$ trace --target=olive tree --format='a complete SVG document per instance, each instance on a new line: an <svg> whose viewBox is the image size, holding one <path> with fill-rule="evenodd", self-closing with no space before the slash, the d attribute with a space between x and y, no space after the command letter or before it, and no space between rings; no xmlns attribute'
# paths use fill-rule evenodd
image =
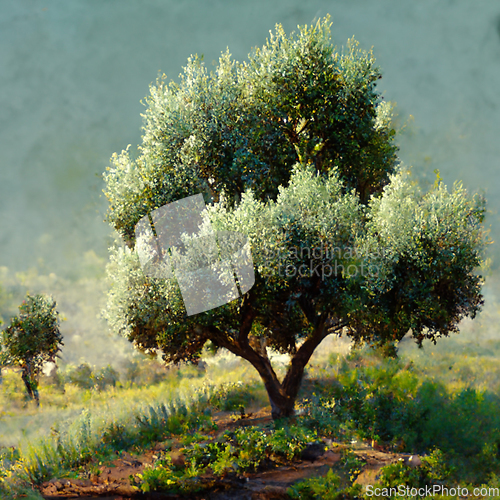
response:
<svg viewBox="0 0 500 500"><path fill-rule="evenodd" d="M199 58L191 57L179 84L165 83L164 77L151 87L145 119L143 142L134 160L127 149L114 156L105 176L110 222L127 244L113 247L108 270L111 288L105 313L113 330L127 337L140 351L161 353L165 362L197 361L207 341L249 361L260 374L268 393L274 418L292 415L304 370L314 351L329 334L348 335L357 342L383 343L400 340L409 331L419 344L458 331L458 323L466 316L474 317L482 305L481 277L474 272L482 262L484 200L470 195L457 183L450 192L439 178L429 192L423 192L398 163L392 123L392 106L381 98L375 87L380 75L372 54L362 51L353 39L341 53L332 46L328 18L287 37L280 25L261 49L254 50L245 64L232 61L228 53L222 54L216 72L209 73ZM141 267L135 236L136 224L162 206L201 192L206 204L199 235L230 230L248 236L256 279L252 288L236 300L199 314L188 316L176 277L167 280L147 275ZM269 349L292 356L285 378L279 379L268 356Z"/></svg>
<svg viewBox="0 0 500 500"><path fill-rule="evenodd" d="M38 379L44 364L49 361L54 361L63 343L61 334L59 330L59 320L55 301L51 298L41 294L32 296L28 294L23 302L19 307L19 315L12 318L10 324L2 333L2 341L0 345L0 365L22 367L22 377L28 396L39 406Z"/></svg>

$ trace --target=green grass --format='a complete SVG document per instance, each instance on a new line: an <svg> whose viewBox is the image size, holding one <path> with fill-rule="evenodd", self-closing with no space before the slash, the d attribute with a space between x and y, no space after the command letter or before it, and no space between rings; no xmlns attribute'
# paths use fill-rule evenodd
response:
<svg viewBox="0 0 500 500"><path fill-rule="evenodd" d="M126 367L122 377L114 386L108 385L103 387L96 383L89 389L84 383L78 384L71 380L71 375L77 367L71 366L61 369L62 387L51 384L42 378L40 386L41 407L37 408L34 404L26 400L25 390L19 373L15 371L4 371L3 383L0 387L0 446L14 446L25 439L31 441L50 434L54 423L64 429L67 425L85 410L90 410L96 419L112 415L115 420L119 420L132 411L138 413L145 402L153 404L177 398L187 398L195 390L201 390L204 386L217 387L217 391L211 396L211 403L223 410L238 410L242 407L247 409L253 406L266 406L267 397L261 385L254 386L257 378L252 367L245 363L234 363L234 359L226 356L219 356L210 360L205 370L186 365L168 370L156 363L143 358L141 366L135 363ZM249 381L252 386L251 391L243 381ZM97 376L87 378L95 382Z"/></svg>
<svg viewBox="0 0 500 500"><path fill-rule="evenodd" d="M104 462L121 450L142 450L176 436L186 458L186 467L173 466L167 453L162 454L154 465L133 481L144 492L158 489L188 493L213 486L215 478L293 461L308 444L328 437L348 447L351 441L375 440L395 451L422 454L425 465L416 471L401 464L384 469L381 484L410 486L435 480L451 484L474 485L496 485L500 474L500 397L491 387L500 370L492 361L498 352L492 349L487 356L470 348L461 358L454 354L455 344L448 349L409 359L407 352L399 359L388 359L371 350L352 351L348 356L332 355L308 368L297 406L300 415L287 424L242 428L214 437L213 411L232 411L237 416L250 409L269 405L262 385L249 366L230 358L210 358L205 369L186 366L163 372L162 377L142 375L136 366L135 382L122 379L113 385L94 384L91 389L65 379L63 386L41 385L42 409L25 404L19 375L6 372L0 394L2 428L13 434L15 427L25 426L25 431L20 433L16 448L0 447L0 497L10 499L8 491L28 491L33 486L53 477L92 471L96 460ZM360 494L353 482L361 467L356 457L345 452L342 470L295 485L289 492L290 498L354 498ZM199 479L209 469L213 478L204 482ZM442 370L454 358L453 370ZM155 380L144 385L141 381Z"/></svg>
<svg viewBox="0 0 500 500"><path fill-rule="evenodd" d="M204 371L188 366L166 371L161 381L146 386L133 383L121 383L101 389L98 385L89 390L76 383L65 383L63 389L41 383L42 405L40 409L26 402L19 375L12 371L4 374L4 383L1 388L1 408L2 436L10 439L0 447L0 498L11 498L7 491L23 491L50 478L67 474L72 470L91 467L91 458L107 456L117 450L141 449L172 435L186 435L194 431L211 429L213 425L208 408L232 408L236 402L238 407L254 404L262 406L262 390L254 392L251 386L242 384L241 380L254 381L248 366L241 365L228 369L223 360L211 365ZM16 456L9 455L9 446L16 445Z"/></svg>

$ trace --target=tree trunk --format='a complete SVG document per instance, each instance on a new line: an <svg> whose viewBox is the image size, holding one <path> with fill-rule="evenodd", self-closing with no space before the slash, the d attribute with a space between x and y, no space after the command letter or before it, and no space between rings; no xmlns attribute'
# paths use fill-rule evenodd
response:
<svg viewBox="0 0 500 500"><path fill-rule="evenodd" d="M39 406L39 395L37 385L38 385L33 373L31 363L28 362L22 369L22 378L26 388L28 395L31 400L35 400L37 406Z"/></svg>
<svg viewBox="0 0 500 500"><path fill-rule="evenodd" d="M275 394L269 390L270 389L266 386L271 407L273 421L280 418L287 418L293 416L295 413L295 404L296 396L291 396L283 393L282 387L280 391L279 397L275 397Z"/></svg>
<svg viewBox="0 0 500 500"><path fill-rule="evenodd" d="M305 368L317 346L331 333L340 330L344 326L339 322L333 326L328 314L324 313L319 316L309 314L308 321L315 326L313 333L305 340L292 357L290 365L285 378L280 382L268 358L266 346L250 334L256 314L252 304L255 292L253 288L245 296L241 310L241 319L240 328L237 336L220 331L217 327L208 327L204 333L205 337L213 340L234 354L250 362L258 372L266 388L271 406L273 419L293 416L295 403L301 384ZM203 327L198 327L199 333L203 332Z"/></svg>
<svg viewBox="0 0 500 500"><path fill-rule="evenodd" d="M37 408L38 407L40 406L39 394L38 389L38 385L36 381L33 381L32 384L32 389Z"/></svg>
<svg viewBox="0 0 500 500"><path fill-rule="evenodd" d="M29 377L28 371L26 367L24 367L22 371L22 379L25 385L26 389L27 392L30 399L33 400L34 398L33 394Z"/></svg>
<svg viewBox="0 0 500 500"><path fill-rule="evenodd" d="M286 375L282 382L279 381L274 371L268 358L257 354L260 359L248 359L259 373L264 383L270 401L272 412L272 417L274 420L285 417L292 417L295 413L294 406L301 384L305 368L315 348L320 343L308 338L299 349L292 359Z"/></svg>
<svg viewBox="0 0 500 500"><path fill-rule="evenodd" d="M294 415L294 408L296 396L298 394L288 394L273 369L267 356L256 355L262 359L249 360L259 373L266 389L271 406L272 413L272 417L274 420L285 417L289 417Z"/></svg>
<svg viewBox="0 0 500 500"><path fill-rule="evenodd" d="M228 343L224 345L228 350L250 362L258 372L266 388L271 406L273 419L293 416L295 412L294 408L296 399L299 391L305 368L316 348L328 334L325 325L325 319L320 319L312 335L308 337L293 356L285 378L280 382L269 360L265 346L260 348L255 343L253 348L248 341L248 332L251 326L250 317L245 327L246 332L242 331L237 343Z"/></svg>

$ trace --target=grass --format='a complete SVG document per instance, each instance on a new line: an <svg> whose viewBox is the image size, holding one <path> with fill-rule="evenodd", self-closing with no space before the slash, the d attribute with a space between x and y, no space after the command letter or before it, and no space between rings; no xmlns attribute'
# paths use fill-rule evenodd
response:
<svg viewBox="0 0 500 500"><path fill-rule="evenodd" d="M262 391L247 390L240 380L255 381L246 365L228 367L223 357L204 371L188 366L166 371L161 381L148 385L127 382L104 388L83 389L74 383L64 384L64 392L51 385L41 384L42 405L40 409L25 401L19 375L12 371L5 373L0 402L2 427L1 439L9 438L0 449L0 498L11 498L9 491L25 492L35 485L54 477L64 475L75 469L89 464L91 457L102 456L103 461L113 451L128 449L139 449L172 434L181 435L199 429L211 428L210 411L207 416L204 411L210 400L213 408L232 408L236 403L238 407L254 404L262 405ZM12 449L16 450L15 455L9 454ZM8 448L14 444L17 448Z"/></svg>
<svg viewBox="0 0 500 500"><path fill-rule="evenodd" d="M333 354L322 360L315 360L307 371L298 401L299 416L291 423L242 428L214 436L213 412L231 411L238 415L250 409L269 405L262 385L248 365L234 361L233 357L209 359L204 369L186 366L166 371L152 383L140 383L149 378L136 373L136 381L122 380L112 385L84 389L73 381L58 387L43 383L41 387L42 408L38 410L23 401L21 383L16 372L6 373L0 396L1 419L9 431L20 424L27 427L16 448L0 448L0 497L10 499L9 490L32 495L31 487L53 477L91 472L96 460L106 462L118 450L142 450L177 435L186 459L185 466L173 465L168 453L161 454L153 466L132 479L137 488L145 492L157 489L187 493L210 487L221 478L250 470L255 471L295 460L308 443L331 439L348 449L351 441L375 441L395 452L420 453L424 458L422 467L413 470L400 463L383 470L380 483L389 487L422 485L438 481L450 484L495 486L500 476L500 399L495 389L500 369L492 361L497 356L498 342L487 355L470 347L465 358L456 356L460 345L451 343L447 351L432 350L424 356L409 357L410 348L400 359L388 359L371 350L352 351L348 356ZM323 478L314 478L295 485L289 490L289 498L359 498L361 493L354 483L361 466L357 458L346 451L341 469L332 471ZM144 363L144 371L157 369ZM452 369L443 370L454 359ZM55 412L62 416L53 423Z"/></svg>
<svg viewBox="0 0 500 500"><path fill-rule="evenodd" d="M20 375L14 371L4 371L3 383L0 387L0 446L13 446L23 440L33 440L49 434L55 423L63 428L85 410L90 410L96 419L111 415L119 421L129 412L139 412L144 403L152 404L173 398L187 398L195 390L201 390L204 386L217 387L219 392L213 399L224 398L224 405L220 409L228 410L253 405L261 406L266 404L266 394L262 387L256 387L249 395L241 381L255 382L257 379L249 365L242 363L234 364L233 357L219 356L209 362L204 370L186 365L166 370L163 366L158 377L158 364L144 358L140 367L133 366L134 376L130 378L130 371L124 369L124 378L114 386L110 385L100 389L97 385L89 389L70 381L66 374L71 374L75 367L70 366L61 370L61 376L66 381L61 389L42 378L40 386L41 408L26 400L25 391ZM223 396L230 391L229 398Z"/></svg>

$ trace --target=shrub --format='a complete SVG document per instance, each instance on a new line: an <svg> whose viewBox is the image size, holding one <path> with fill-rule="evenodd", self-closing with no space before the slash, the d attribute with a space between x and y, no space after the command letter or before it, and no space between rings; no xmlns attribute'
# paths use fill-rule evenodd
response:
<svg viewBox="0 0 500 500"><path fill-rule="evenodd" d="M103 390L110 386L114 388L119 380L119 374L112 366L108 365L100 370L96 377L95 376L96 381L96 385L99 390Z"/></svg>
<svg viewBox="0 0 500 500"><path fill-rule="evenodd" d="M421 458L422 462L421 466L415 468L405 464L402 460L398 462L385 466L381 470L377 486L384 488L396 488L399 486L407 486L411 488L420 488L435 484L441 484L450 477L453 471L446 462L444 454L437 448L430 455Z"/></svg>
<svg viewBox="0 0 500 500"><path fill-rule="evenodd" d="M185 494L198 492L205 488L204 484L198 477L202 472L202 470L197 469L195 465L179 470L173 466L170 457L166 456L162 456L161 458L157 459L152 466L146 466L142 473L130 477L131 484L136 485L141 492L166 491L177 493Z"/></svg>
<svg viewBox="0 0 500 500"><path fill-rule="evenodd" d="M92 369L88 363L81 363L78 367L70 368L67 377L70 383L77 385L80 389L91 389L95 384L95 376Z"/></svg>
<svg viewBox="0 0 500 500"><path fill-rule="evenodd" d="M367 357L363 362L356 356L346 360L338 368L337 383L323 388L321 394L305 402L306 417L303 422L311 428L320 429L338 438L351 439L354 432L362 439L372 439L384 441L409 452L427 452L436 446L447 454L471 458L480 454L488 442L493 450L495 443L499 443L500 415L500 398L494 394L469 388L451 392L441 383L427 378L400 360L387 359L382 361Z"/></svg>
<svg viewBox="0 0 500 500"><path fill-rule="evenodd" d="M119 374L113 367L109 365L96 372L88 363L83 363L76 367L69 367L66 376L66 380L82 389L94 389L103 390L110 386L115 386L119 380Z"/></svg>
<svg viewBox="0 0 500 500"><path fill-rule="evenodd" d="M240 382L236 382L234 383L226 383L221 385L210 397L208 403L215 408L224 411L228 411L241 410L248 406L249 403L252 398L251 393L251 386Z"/></svg>
<svg viewBox="0 0 500 500"><path fill-rule="evenodd" d="M288 495L293 499L306 500L345 500L362 498L362 489L360 485L354 485L346 488L342 488L340 478L330 469L325 477L316 477L304 480L297 483L290 487L287 491Z"/></svg>

